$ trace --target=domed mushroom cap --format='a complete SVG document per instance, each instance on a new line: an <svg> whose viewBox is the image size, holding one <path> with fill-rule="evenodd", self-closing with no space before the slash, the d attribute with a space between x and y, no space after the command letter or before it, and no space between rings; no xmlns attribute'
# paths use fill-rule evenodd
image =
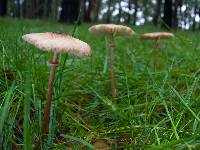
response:
<svg viewBox="0 0 200 150"><path fill-rule="evenodd" d="M169 39L174 37L174 34L166 32L155 32L151 33L146 33L140 36L141 39L148 40L164 39Z"/></svg>
<svg viewBox="0 0 200 150"><path fill-rule="evenodd" d="M87 56L91 55L91 50L90 46L86 43L78 39L74 38L71 36L60 33L47 32L45 33L33 33L22 36L22 39L29 43L33 44L33 45L42 50L47 51L61 53L72 53L80 57Z"/></svg>
<svg viewBox="0 0 200 150"><path fill-rule="evenodd" d="M90 32L104 35L118 35L122 36L129 35L133 35L135 32L129 27L121 25L109 24L98 24L100 25L95 25L89 28L89 30Z"/></svg>

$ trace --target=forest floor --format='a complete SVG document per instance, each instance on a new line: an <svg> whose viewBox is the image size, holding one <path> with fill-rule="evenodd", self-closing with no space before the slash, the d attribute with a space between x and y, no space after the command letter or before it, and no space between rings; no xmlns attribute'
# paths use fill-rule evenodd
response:
<svg viewBox="0 0 200 150"><path fill-rule="evenodd" d="M61 67L58 67L55 85L53 102L50 120L50 126L48 138L42 149L94 149L99 146L115 149L196 149L200 146L200 52L200 34L187 31L179 31L173 32L176 37L170 40L164 40L160 41L159 57L159 69L154 72L153 63L153 41L140 41L139 35L146 32L162 31L162 29L149 26L131 27L137 34L130 37L116 37L115 62L115 76L117 84L117 97L113 99L111 96L110 84L109 59L108 40L106 37L94 35L87 32L90 25L86 24L79 25L75 32L75 36L91 45L93 52L91 57L81 59L72 55L68 55L64 70L63 82L60 89L59 86ZM51 57L51 54L39 50L21 39L22 35L33 32L63 32L71 35L74 30L74 26L70 25L38 20L21 20L0 18L0 65L1 69L0 74L0 142L4 148L9 148L14 147L21 149L23 145L26 147L37 145L40 135L42 120L43 103L45 101L49 70L47 62ZM61 66L66 55L62 55L60 62Z"/></svg>

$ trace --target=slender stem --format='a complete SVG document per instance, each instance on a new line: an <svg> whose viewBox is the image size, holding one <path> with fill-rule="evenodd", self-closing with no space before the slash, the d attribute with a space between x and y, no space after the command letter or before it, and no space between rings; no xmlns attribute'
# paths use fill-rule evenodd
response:
<svg viewBox="0 0 200 150"><path fill-rule="evenodd" d="M49 62L49 64L51 68L51 70L49 76L48 87L47 96L47 100L44 110L44 116L43 120L42 133L42 138L43 136L42 140L44 138L44 134L45 136L48 131L49 123L49 118L50 114L51 104L53 93L53 85L55 77L56 69L56 68L58 64L59 55L58 53L54 53L54 55L52 61Z"/></svg>
<svg viewBox="0 0 200 150"><path fill-rule="evenodd" d="M154 68L155 72L159 67L158 58L158 47L159 49L158 39L155 40L154 54Z"/></svg>
<svg viewBox="0 0 200 150"><path fill-rule="evenodd" d="M112 97L116 97L116 92L115 81L115 77L114 73L115 75L114 70L114 46L115 48L114 40L114 36L113 34L110 38L110 46L109 44L110 50L110 64L111 78L111 83L112 93Z"/></svg>

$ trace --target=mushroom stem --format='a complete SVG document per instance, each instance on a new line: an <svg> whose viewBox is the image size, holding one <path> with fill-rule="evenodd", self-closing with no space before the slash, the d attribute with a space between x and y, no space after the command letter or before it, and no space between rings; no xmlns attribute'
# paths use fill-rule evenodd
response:
<svg viewBox="0 0 200 150"><path fill-rule="evenodd" d="M158 39L155 40L154 54L154 70L156 71L159 66L158 61L158 47L159 49Z"/></svg>
<svg viewBox="0 0 200 150"><path fill-rule="evenodd" d="M47 100L44 110L44 116L43 121L42 132L42 136L43 136L48 132L49 120L51 105L52 98L53 92L53 85L55 77L56 72L56 68L58 64L59 54L55 52L52 60L48 62L51 68L51 70L49 76L48 87L47 96Z"/></svg>
<svg viewBox="0 0 200 150"><path fill-rule="evenodd" d="M110 64L111 78L111 83L112 93L112 97L116 97L116 91L115 83L115 79L114 75L115 77L114 73L115 75L114 70L114 46L115 48L114 39L114 35L111 35L110 40L110 46L109 44L110 50Z"/></svg>

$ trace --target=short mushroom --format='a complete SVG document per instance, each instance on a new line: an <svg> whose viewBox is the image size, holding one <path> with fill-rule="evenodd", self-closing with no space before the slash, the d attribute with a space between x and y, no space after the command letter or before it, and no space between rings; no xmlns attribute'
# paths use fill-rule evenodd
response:
<svg viewBox="0 0 200 150"><path fill-rule="evenodd" d="M114 37L117 36L129 36L134 34L135 32L129 27L121 25L109 24L98 24L100 25L95 25L89 28L89 30L90 32L102 35L106 35L110 36L110 42L109 46L110 50L110 63L111 79L112 96L112 97L116 97L116 91L114 75L114 48L115 46L114 41Z"/></svg>
<svg viewBox="0 0 200 150"><path fill-rule="evenodd" d="M59 56L60 53L72 53L78 56L82 57L91 55L91 50L90 46L86 43L70 36L62 33L47 32L45 33L33 33L22 36L22 39L31 44L32 44L38 48L45 51L52 52L53 54L53 59L48 62L51 68L51 72L50 70L48 85L47 98L46 104L44 110L44 116L42 128L42 136L43 136L48 132L49 120L50 111L52 98L53 92L53 83L55 78L56 68L58 66Z"/></svg>
<svg viewBox="0 0 200 150"><path fill-rule="evenodd" d="M154 67L155 71L157 69L159 65L158 60L158 56L159 40L162 39L170 39L174 37L174 34L166 32L155 32L151 33L146 33L141 35L140 38L143 40L153 40L155 41L154 50Z"/></svg>

